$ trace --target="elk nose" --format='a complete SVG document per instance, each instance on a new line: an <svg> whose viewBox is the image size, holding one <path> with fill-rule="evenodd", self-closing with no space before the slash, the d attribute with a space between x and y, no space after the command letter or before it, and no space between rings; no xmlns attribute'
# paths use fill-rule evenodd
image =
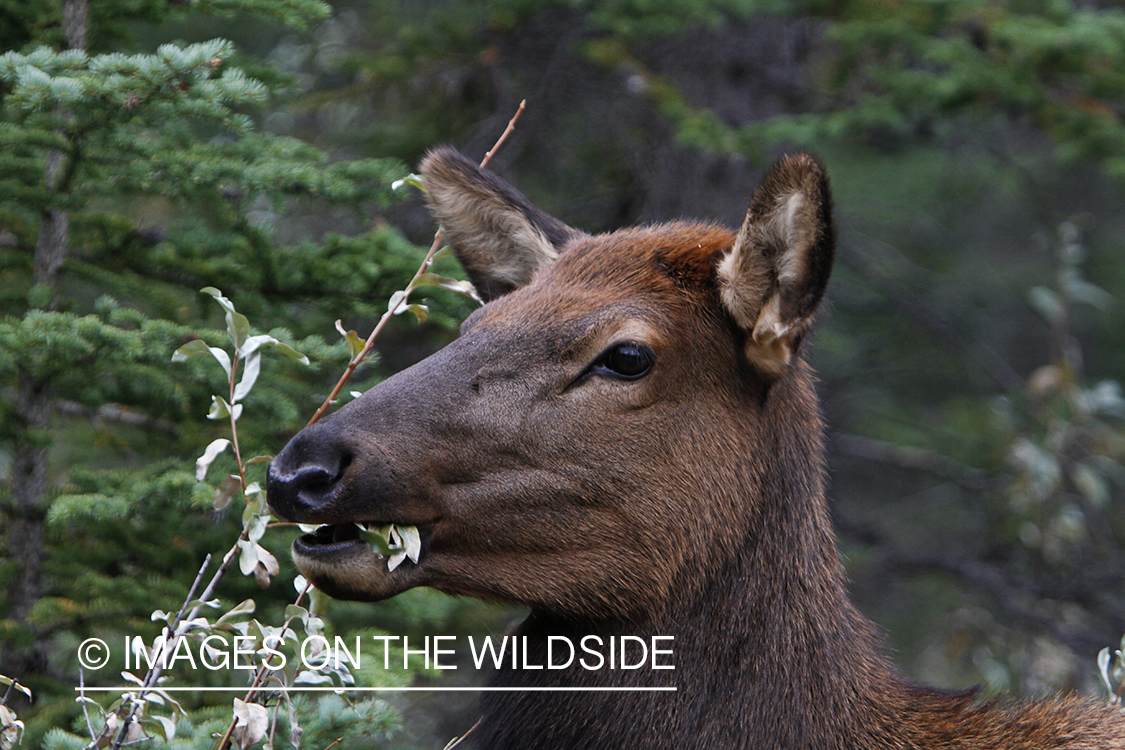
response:
<svg viewBox="0 0 1125 750"><path fill-rule="evenodd" d="M268 503L276 515L292 521L315 523L331 522L326 516L337 497L337 491L351 461L350 452L321 443L317 448L300 432L272 461L268 472L267 487Z"/></svg>

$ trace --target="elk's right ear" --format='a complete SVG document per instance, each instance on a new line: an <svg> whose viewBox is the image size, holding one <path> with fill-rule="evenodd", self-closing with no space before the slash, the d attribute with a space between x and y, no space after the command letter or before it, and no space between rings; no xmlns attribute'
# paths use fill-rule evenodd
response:
<svg viewBox="0 0 1125 750"><path fill-rule="evenodd" d="M721 303L745 332L745 356L757 370L774 379L783 376L810 326L830 275L834 251L831 199L826 173L820 163L807 153L785 157L772 168L753 195L745 220L730 251L722 258L717 271Z"/></svg>
<svg viewBox="0 0 1125 750"><path fill-rule="evenodd" d="M454 252L482 299L490 301L528 283L537 269L553 261L561 247L580 233L535 207L513 187L451 148L441 147L428 152L419 168L426 184L427 199L431 212L440 223Z"/></svg>

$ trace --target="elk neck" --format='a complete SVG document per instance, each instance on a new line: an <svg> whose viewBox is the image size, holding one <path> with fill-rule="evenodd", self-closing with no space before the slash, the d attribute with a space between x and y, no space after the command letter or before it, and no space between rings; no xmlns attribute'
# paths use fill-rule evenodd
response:
<svg viewBox="0 0 1125 750"><path fill-rule="evenodd" d="M824 497L823 429L807 369L801 364L770 393L764 409L782 409L785 413L765 415L756 455L746 456L736 476L743 497L702 499L709 503L733 503L750 510L748 523L714 567L681 571L671 593L658 609L626 622L570 622L537 610L515 632L526 639L529 663L545 663L548 635L563 636L576 644L586 635L596 635L604 643L624 635L637 636L651 645L652 636L673 636L659 645L674 652L661 663L674 663L675 670L637 669L499 670L492 684L507 687L676 687L676 692L518 692L485 694L479 747L825 747L858 731L858 727L902 681L884 657L876 630L850 603Z"/></svg>

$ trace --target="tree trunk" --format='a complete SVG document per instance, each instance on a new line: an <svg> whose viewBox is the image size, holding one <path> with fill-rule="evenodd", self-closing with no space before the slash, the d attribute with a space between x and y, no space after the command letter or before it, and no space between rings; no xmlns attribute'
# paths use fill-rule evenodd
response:
<svg viewBox="0 0 1125 750"><path fill-rule="evenodd" d="M29 625L28 618L42 591L43 536L48 500L47 476L52 388L29 373L22 373L16 410L19 427L13 457L11 476L12 505L9 513L6 550L18 569L7 590L7 618L31 633L30 643L23 633L0 654L0 673L19 679L46 671L47 649L42 634ZM34 280L43 297L32 296L43 307L53 310L58 308L58 277L68 252L69 234L69 213L49 207L42 215L33 263ZM63 9L63 29L69 49L85 49L88 23L88 0L67 0ZM68 154L55 149L47 154L45 184L51 192L68 190L63 178ZM60 107L60 117L67 114Z"/></svg>

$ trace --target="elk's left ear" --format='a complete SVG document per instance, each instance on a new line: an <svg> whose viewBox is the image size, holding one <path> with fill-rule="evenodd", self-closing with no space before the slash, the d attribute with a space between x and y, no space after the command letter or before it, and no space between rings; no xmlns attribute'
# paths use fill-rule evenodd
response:
<svg viewBox="0 0 1125 750"><path fill-rule="evenodd" d="M718 286L723 306L745 332L745 355L755 368L770 378L779 378L785 373L810 325L829 278L834 252L834 235L831 213L831 200L825 168L813 157L804 153L785 157L772 168L753 195L746 217L731 248L718 265Z"/></svg>
<svg viewBox="0 0 1125 750"><path fill-rule="evenodd" d="M419 168L427 184L427 198L431 211L445 229L446 236L456 256L483 299L489 301L527 284L537 269L553 262L559 251L569 240L583 234L537 208L513 187L451 148L444 147L429 151Z"/></svg>

